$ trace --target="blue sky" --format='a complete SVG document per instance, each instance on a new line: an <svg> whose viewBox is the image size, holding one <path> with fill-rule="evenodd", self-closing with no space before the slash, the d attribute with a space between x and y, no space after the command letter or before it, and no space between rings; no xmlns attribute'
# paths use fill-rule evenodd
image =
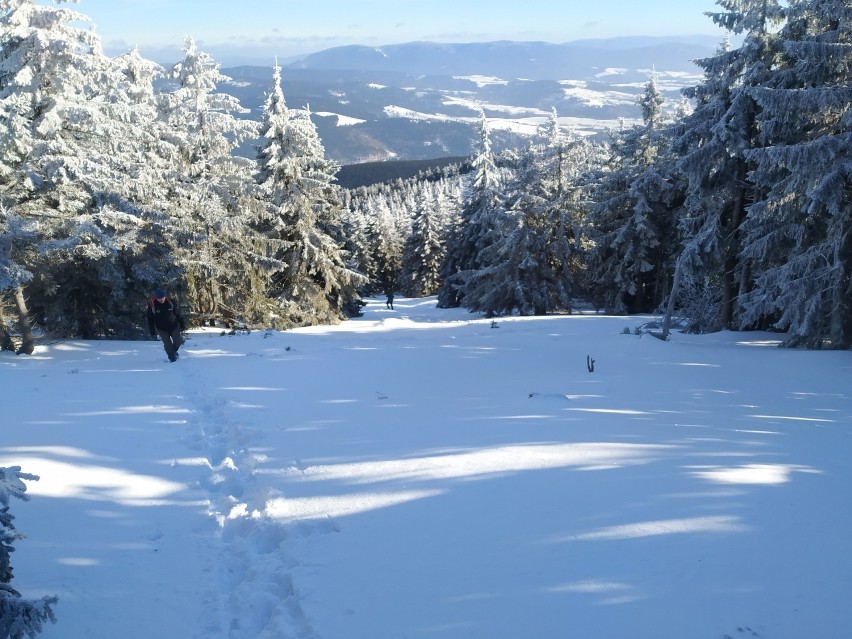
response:
<svg viewBox="0 0 852 639"><path fill-rule="evenodd" d="M138 45L144 57L163 62L176 60L186 35L190 35L221 64L263 63L350 43L374 46L420 40L443 42L470 42L506 39L566 42L579 39L637 35L668 35L723 34L703 13L719 9L712 0L534 0L525 3L502 0L304 0L82 0L70 7L91 18L108 54L118 54Z"/></svg>

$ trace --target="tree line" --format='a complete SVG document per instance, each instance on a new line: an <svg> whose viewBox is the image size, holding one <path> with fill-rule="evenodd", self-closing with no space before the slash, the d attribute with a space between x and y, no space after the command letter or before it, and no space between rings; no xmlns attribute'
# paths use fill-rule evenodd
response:
<svg viewBox="0 0 852 639"><path fill-rule="evenodd" d="M237 99L216 89L226 79L213 59L187 37L183 59L168 69L142 58L136 50L112 59L103 54L97 34L84 27L87 17L69 9L36 5L32 0L0 1L0 287L6 303L0 310L7 348L15 323L24 339L18 350L32 352L34 328L57 337L129 337L143 334L142 311L151 291L160 285L179 298L196 323L232 321L280 328L341 320L357 305L363 277L352 268L343 249L340 190L334 182L337 167L328 160L308 110L288 108L281 90L279 66L270 72L270 89L258 122L238 117L244 111ZM257 139L254 160L233 153L240 143Z"/></svg>
<svg viewBox="0 0 852 639"><path fill-rule="evenodd" d="M727 38L712 57L695 61L704 73L702 83L685 90L681 103L666 106L653 73L638 100L642 124L617 128L605 142L582 139L560 129L556 111L526 148L495 155L491 150L487 118L481 115L478 147L456 208L433 202L425 188L399 185L397 193L360 191L349 208L357 212L349 243L372 282L412 293L436 294L440 307L460 306L489 315L570 312L579 299L612 313L663 313L667 319L679 314L694 332L761 329L785 332L785 346L846 349L852 346L852 34L852 6L843 0L718 0L720 11L707 15L743 42L734 49ZM397 239L386 239L391 225L383 208L405 207L396 217ZM364 237L371 243L372 251L356 245Z"/></svg>
<svg viewBox="0 0 852 639"><path fill-rule="evenodd" d="M242 119L240 102L216 88L226 80L215 62L187 38L183 60L167 69L132 52L113 58L104 56L95 32L75 26L86 17L69 10L35 5L32 0L0 0L0 293L0 322L24 336L19 349L32 349L32 327L55 336L128 337L142 334L142 301L160 284L178 296L196 323L233 322L276 328L339 321L358 313L363 294L397 291L410 296L436 295L441 307L461 306L486 315L571 312L579 299L612 313L663 313L685 316L694 331L771 329L785 332L787 346L846 348L852 347L852 109L852 7L844 0L720 0L711 20L742 40L736 48L725 41L713 57L696 61L705 76L677 105L666 105L653 74L638 101L642 124L617 128L604 142L580 138L561 128L555 110L526 147L496 154L491 149L488 119L481 114L471 162L368 187L342 189L307 110L289 108L280 86L280 67L274 67L260 120ZM234 150L246 140L257 140L255 158L240 157Z"/></svg>

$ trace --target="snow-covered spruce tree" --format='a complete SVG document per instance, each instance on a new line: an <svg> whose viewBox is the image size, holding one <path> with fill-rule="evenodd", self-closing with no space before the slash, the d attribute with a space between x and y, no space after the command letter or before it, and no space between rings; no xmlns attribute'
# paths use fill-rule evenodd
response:
<svg viewBox="0 0 852 639"><path fill-rule="evenodd" d="M256 181L268 206L264 216L270 251L268 257L272 266L268 295L278 301L287 326L306 325L340 321L355 311L360 301L357 289L366 279L350 267L343 243L340 188L334 183L337 166L326 158L323 146L308 110L292 110L287 107L280 82L280 66L273 68L272 88L264 105L257 159Z"/></svg>
<svg viewBox="0 0 852 639"><path fill-rule="evenodd" d="M479 145L473 161L474 175L469 194L464 195L465 202L458 217L448 230L446 250L440 271L441 285L437 293L438 308L454 308L462 305L463 291L467 275L480 268L479 253L493 242L496 222L503 214L501 176L495 162L495 157L491 147L489 127L484 112L480 112Z"/></svg>
<svg viewBox="0 0 852 639"><path fill-rule="evenodd" d="M460 289L461 304L470 311L484 313L489 317L511 313L516 309L520 315L540 315L547 312L546 298L543 293L545 285L553 283L543 281L542 267L547 233L547 217L544 210L546 204L539 193L525 192L525 188L532 187L537 175L533 152L530 148L520 157L516 181L509 184L506 208L495 215L491 221L490 242L477 254L477 268L461 272L463 279Z"/></svg>
<svg viewBox="0 0 852 639"><path fill-rule="evenodd" d="M454 224L460 213L463 196L467 189L467 185L471 179L470 173L463 169L463 166L456 166L452 172L447 175L443 180L444 184L438 192L439 200L439 207L449 229Z"/></svg>
<svg viewBox="0 0 852 639"><path fill-rule="evenodd" d="M344 249L350 257L352 268L366 277L367 281L360 289L363 293L372 294L372 283L375 277L376 267L372 257L372 251L370 241L369 217L367 213L369 200L364 189L358 189L363 192L347 207L343 209L341 216L345 240Z"/></svg>
<svg viewBox="0 0 852 639"><path fill-rule="evenodd" d="M154 81L162 78L164 71L160 66L141 57L136 48L114 59L119 71L119 81L113 89L117 96L111 101L116 107L113 119L133 125L129 134L136 143L128 155L132 161L121 174L124 178L118 180L126 201L108 201L108 207L138 220L131 238L122 237L119 267L128 289L129 308L137 309L141 300L145 300L153 289L167 282L182 281L182 269L179 263L170 213L177 199L174 183L174 159L180 155L180 142L167 127L161 112L161 97L154 89ZM138 321L138 312L134 318Z"/></svg>
<svg viewBox="0 0 852 639"><path fill-rule="evenodd" d="M749 92L761 108L758 117L761 147L746 155L756 165L751 178L760 185L763 196L752 205L744 225L743 255L752 262L755 287L743 297L743 326L762 326L769 323L788 332L787 346L827 347L844 349L852 347L852 61L852 5L842 0L804 0L791 3L786 12L787 21L779 33L783 54L767 83Z"/></svg>
<svg viewBox="0 0 852 639"><path fill-rule="evenodd" d="M541 142L531 145L520 159L516 181L509 186L504 221L500 226L504 234L479 253L480 268L468 274L463 290L465 307L472 311L484 312L489 316L511 313L516 310L520 315L541 315L551 312L570 312L581 262L580 241L576 234L580 228L581 209L577 206L576 184L571 181L579 175L579 167L574 164L586 157L581 144L568 139L561 133L555 109L541 133Z"/></svg>
<svg viewBox="0 0 852 639"><path fill-rule="evenodd" d="M718 300L713 299L714 289L703 279L701 264L695 262L701 255L700 244L702 240L701 236L690 236L676 232L672 247L673 258L671 284L663 310L663 329L657 336L666 341L676 316L688 318L713 316L718 307ZM672 209L676 217L673 226L680 224L687 190L687 181L679 169L679 157L670 152L665 158L660 167L670 186L672 197ZM684 96L675 107L673 120L666 126L666 135L669 142L680 139L684 132L686 119L692 112L692 104Z"/></svg>
<svg viewBox="0 0 852 639"><path fill-rule="evenodd" d="M402 286L402 267L404 250L411 236L414 217L417 209L417 178L405 180L398 178L389 184L378 187L385 206L379 205L373 214L372 235L374 254L373 259L377 267L377 277L374 283L381 292L398 291Z"/></svg>
<svg viewBox="0 0 852 639"><path fill-rule="evenodd" d="M158 65L145 59L135 49L112 60L109 77L104 82L101 122L93 131L95 145L100 144L104 152L96 165L90 164L75 178L91 191L92 209L71 219L62 233L56 235L42 246L72 258L72 275L78 269L90 272L99 279L101 288L80 287L79 302L96 313L87 326L77 319L78 329L72 333L90 336L130 336L139 334L142 315L140 309L153 288L162 282L179 280L169 219L165 213L170 207L169 181L172 176L172 159L176 154L175 143L163 130L153 83L163 72ZM67 289L70 278L57 279L57 272L51 271L39 281L58 290ZM83 262L80 255L94 256Z"/></svg>
<svg viewBox="0 0 852 639"><path fill-rule="evenodd" d="M401 246L401 240L396 234L396 225L390 213L386 192L388 188L385 184L357 188L350 204L350 210L344 225L347 235L344 247L350 255L356 270L364 275L368 280L359 288L362 293L369 295L384 291L384 285L380 282L379 271L386 272L390 269L394 273L393 268L385 263L384 252L379 246L383 241L384 234L394 239L396 244ZM386 218L382 225L387 231L380 234L377 216L379 211L383 211ZM391 278L395 282L396 275Z"/></svg>
<svg viewBox="0 0 852 639"><path fill-rule="evenodd" d="M595 244L590 260L590 278L597 283L592 292L595 303L613 313L645 313L655 311L665 298L668 289L675 221L673 210L674 193L662 169L668 150L662 107L664 103L654 73L637 101L642 113L643 124L613 132L610 144L610 158L605 170L600 176L595 197L596 203L590 216Z"/></svg>
<svg viewBox="0 0 852 639"><path fill-rule="evenodd" d="M748 265L741 261L741 228L750 204L761 197L748 175L753 167L746 153L760 145L756 117L759 109L750 90L765 83L779 60L778 40L775 30L783 18L780 0L716 0L725 11L708 14L715 23L735 34L745 36L742 45L735 50L724 44L713 57L694 61L704 70L704 81L699 85L683 91L695 103L694 111L683 121L684 132L673 144L673 150L682 157L678 166L688 183L686 198L679 225L686 250L697 251L681 260L685 276L693 282L704 282L710 296L718 300L705 316L691 318L694 331L709 331L736 326L739 315L737 298L751 286Z"/></svg>
<svg viewBox="0 0 852 639"><path fill-rule="evenodd" d="M434 187L434 182L419 182L419 191L416 197L416 204L411 233L407 240L403 251L401 271L401 292L408 297L420 297L434 295L440 284L440 268L445 248L445 240L446 218L440 204L442 198Z"/></svg>
<svg viewBox="0 0 852 639"><path fill-rule="evenodd" d="M198 49L193 39L187 37L183 59L172 67L169 75L174 84L160 95L160 116L164 122L171 173L162 177L170 186L168 219L175 246L175 256L184 275L184 282L171 282L173 288L185 287L187 307L201 321L230 320L242 317L252 306L251 268L255 247L252 243L247 211L251 211L250 196L252 161L232 154L238 145L257 134L257 123L236 116L246 111L235 97L217 90L219 84L229 80L210 55Z"/></svg>
<svg viewBox="0 0 852 639"><path fill-rule="evenodd" d="M23 639L27 637L33 638L43 630L45 622L57 623L53 608L59 599L54 596L45 596L38 600L26 600L10 584L13 577L10 555L14 550L14 544L24 536L16 530L13 522L14 516L9 513L11 496L23 501L29 501L24 481L38 481L37 476L22 472L19 466L4 468L0 466L0 639Z"/></svg>
<svg viewBox="0 0 852 639"><path fill-rule="evenodd" d="M380 194L372 200L370 212L369 231L369 237L371 248L371 260L374 269L371 280L372 289L386 294L397 290L401 271L403 250L406 240L400 233L397 218L391 211L391 200L384 195Z"/></svg>
<svg viewBox="0 0 852 639"><path fill-rule="evenodd" d="M136 234L137 216L113 210L115 202L125 202L131 168L142 164L134 155L146 127L135 127L132 119L123 121L115 116L127 105L117 88L123 85L117 66L102 54L96 33L74 25L86 17L70 10L36 5L28 0L0 3L0 173L0 198L22 218L39 221L42 249L28 254L31 259L25 266L33 275L26 292L49 331L66 334L90 336L111 332L102 320L119 317L125 283L117 266L121 255Z"/></svg>

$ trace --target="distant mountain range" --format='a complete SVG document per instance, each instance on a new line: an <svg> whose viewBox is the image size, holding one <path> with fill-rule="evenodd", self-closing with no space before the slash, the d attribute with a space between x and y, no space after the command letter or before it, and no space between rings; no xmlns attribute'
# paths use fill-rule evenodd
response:
<svg viewBox="0 0 852 639"><path fill-rule="evenodd" d="M328 156L342 165L389 159L413 160L468 155L475 149L480 108L485 113L491 126L494 149L520 145L555 108L562 124L582 135L597 135L616 125L620 118L635 122L641 116L635 101L655 71L660 89L672 103L680 99L680 89L700 82L701 70L691 61L713 55L719 41L707 35L685 38L624 38L578 41L562 44L510 41L458 44L416 42L378 47L350 46L328 49L290 61L282 68L282 86L290 108L310 108ZM218 88L237 97L256 119L272 80L272 68L245 66L222 69L233 81Z"/></svg>

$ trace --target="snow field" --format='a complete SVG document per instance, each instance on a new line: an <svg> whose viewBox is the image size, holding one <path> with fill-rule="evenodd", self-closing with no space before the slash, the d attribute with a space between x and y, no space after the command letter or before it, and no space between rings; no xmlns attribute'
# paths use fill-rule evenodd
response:
<svg viewBox="0 0 852 639"><path fill-rule="evenodd" d="M158 343L68 342L42 346L33 358L0 357L0 375L19 401L9 406L0 465L19 465L42 479L29 485L30 503L14 505L17 527L28 535L13 556L17 586L28 596L59 594L58 621L43 637L353 638L370 637L662 637L674 639L758 636L767 639L834 636L852 620L847 604L852 583L848 537L850 478L847 461L852 429L851 354L773 349L774 335L759 333L674 336L670 343L621 333L641 319L583 316L484 320L460 310L436 310L433 300L402 300L389 312L381 299L370 300L363 317L337 326L231 336L195 330L179 363L164 363ZM594 374L586 370L586 355L597 360Z"/></svg>

